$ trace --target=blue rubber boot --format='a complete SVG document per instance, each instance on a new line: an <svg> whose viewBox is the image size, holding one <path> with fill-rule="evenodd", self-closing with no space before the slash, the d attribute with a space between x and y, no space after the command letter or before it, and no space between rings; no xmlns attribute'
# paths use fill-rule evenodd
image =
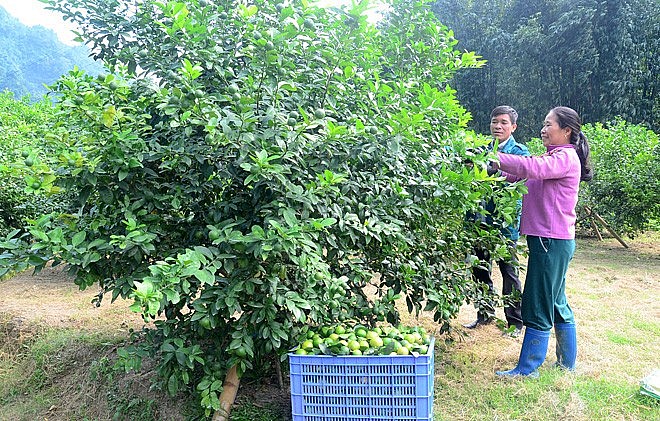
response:
<svg viewBox="0 0 660 421"><path fill-rule="evenodd" d="M556 366L572 371L575 369L575 365L577 354L576 327L574 323L557 323L554 325L556 340L556 351L557 361Z"/></svg>
<svg viewBox="0 0 660 421"><path fill-rule="evenodd" d="M526 326L521 352L518 363L514 369L506 371L497 371L496 375L504 377L528 376L534 378L539 376L537 369L544 361L547 351L550 331L540 331Z"/></svg>

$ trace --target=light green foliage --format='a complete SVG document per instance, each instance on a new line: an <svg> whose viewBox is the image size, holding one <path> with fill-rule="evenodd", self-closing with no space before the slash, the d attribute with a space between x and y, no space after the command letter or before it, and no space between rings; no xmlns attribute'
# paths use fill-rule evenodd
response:
<svg viewBox="0 0 660 421"><path fill-rule="evenodd" d="M653 221L660 219L660 142L657 134L641 126L627 123L621 119L606 125L598 124L584 126L583 130L589 141L592 161L595 172L594 179L585 185L581 194L581 204L586 204L601 215L615 230L632 236L649 228Z"/></svg>
<svg viewBox="0 0 660 421"><path fill-rule="evenodd" d="M46 101L30 103L27 98L18 99L10 92L6 91L0 94L0 235L4 236L14 229L18 229L24 226L26 220L42 213L46 213L59 207L62 200L49 195L60 191L53 184L56 176L50 166L57 161L56 157L61 146L51 142L48 132L55 111L51 103Z"/></svg>
<svg viewBox="0 0 660 421"><path fill-rule="evenodd" d="M378 29L366 22L366 1L349 10L319 9L302 2L236 1L139 2L95 0L54 1L54 7L82 25L96 57L104 60L113 73L95 78L75 69L53 86L60 96L58 121L67 129L57 137L72 139L77 165L61 169L56 185L74 196L67 214L42 216L29 227L33 245L16 236L0 244L11 251L0 257L0 264L32 264L40 269L49 259L66 262L81 288L99 284L103 294L135 300L133 308L156 326L142 335L147 339L118 351L125 370L138 369L145 355L158 355L162 386L173 394L182 389L195 390L208 414L217 407L225 371L237 363L240 374L285 354L306 326L333 323L350 317L370 326L380 321L398 322L394 296L404 296L410 312L432 311L440 324L455 316L469 289L469 256L475 243L502 245L497 229L489 231L464 219L468 211L478 212L485 198L502 195L514 201L520 197L520 185L496 193L498 180L487 175L484 164L492 157L482 148L489 141L462 131L469 118L447 83L457 69L479 65L472 54L457 52L452 34L438 22L423 1L393 1L392 12ZM368 295L364 287L373 283L376 295ZM463 164L468 159L475 163L471 170Z"/></svg>

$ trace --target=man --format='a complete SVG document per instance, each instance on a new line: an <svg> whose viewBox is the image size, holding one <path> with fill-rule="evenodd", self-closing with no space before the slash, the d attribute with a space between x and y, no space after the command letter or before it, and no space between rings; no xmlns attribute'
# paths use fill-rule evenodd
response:
<svg viewBox="0 0 660 421"><path fill-rule="evenodd" d="M494 139L493 144L497 139L499 152L524 156L529 156L530 154L526 146L516 142L512 134L516 130L518 113L510 106L502 105L493 109L491 113L490 131ZM518 228L520 216L521 205L519 202L516 220L513 224L501 230L502 234L508 239L511 251L511 257L507 260L501 260L497 261L503 280L503 286L502 291L503 295L510 295L514 290L521 291L521 283L518 276L517 260L515 254L515 246L519 236ZM481 262L485 263L487 268L473 268L473 276L475 280L488 286L491 293L494 289L491 274L490 254L488 250L479 249L474 252ZM513 329L509 334L514 337L520 336L522 327L521 304L517 301L514 305L504 307L508 327ZM478 309L477 319L473 322L463 326L470 329L493 322L494 314L494 307L491 303L484 309ZM494 211L494 205L491 201L485 208L489 211ZM488 216L485 220L488 224L493 224L492 217Z"/></svg>

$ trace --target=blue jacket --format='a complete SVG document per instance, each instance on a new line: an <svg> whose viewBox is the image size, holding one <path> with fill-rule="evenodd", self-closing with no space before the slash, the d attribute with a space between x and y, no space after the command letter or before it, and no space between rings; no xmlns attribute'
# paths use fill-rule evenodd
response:
<svg viewBox="0 0 660 421"><path fill-rule="evenodd" d="M522 207L522 199L517 201L516 217L513 224L507 227L501 229L502 234L507 238L513 241L517 241L520 236L519 230L520 222L520 218ZM530 156L531 154L526 146L515 141L514 137L512 135L500 150L499 148L499 152L523 156ZM495 209L495 205L493 201L489 201L484 208L490 213L492 213ZM487 224L493 224L492 214L490 214L484 219Z"/></svg>

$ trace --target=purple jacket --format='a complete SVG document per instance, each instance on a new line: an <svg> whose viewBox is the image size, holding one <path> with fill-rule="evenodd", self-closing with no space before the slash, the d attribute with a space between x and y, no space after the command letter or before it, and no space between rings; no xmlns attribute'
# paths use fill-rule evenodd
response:
<svg viewBox="0 0 660 421"><path fill-rule="evenodd" d="M576 218L575 207L577 203L579 186L581 175L581 164L573 145L548 146L548 151L540 156L527 157L498 153L499 167L508 181L515 181L527 179L528 193L523 196L523 201L520 230L521 234L559 239L574 239Z"/></svg>

